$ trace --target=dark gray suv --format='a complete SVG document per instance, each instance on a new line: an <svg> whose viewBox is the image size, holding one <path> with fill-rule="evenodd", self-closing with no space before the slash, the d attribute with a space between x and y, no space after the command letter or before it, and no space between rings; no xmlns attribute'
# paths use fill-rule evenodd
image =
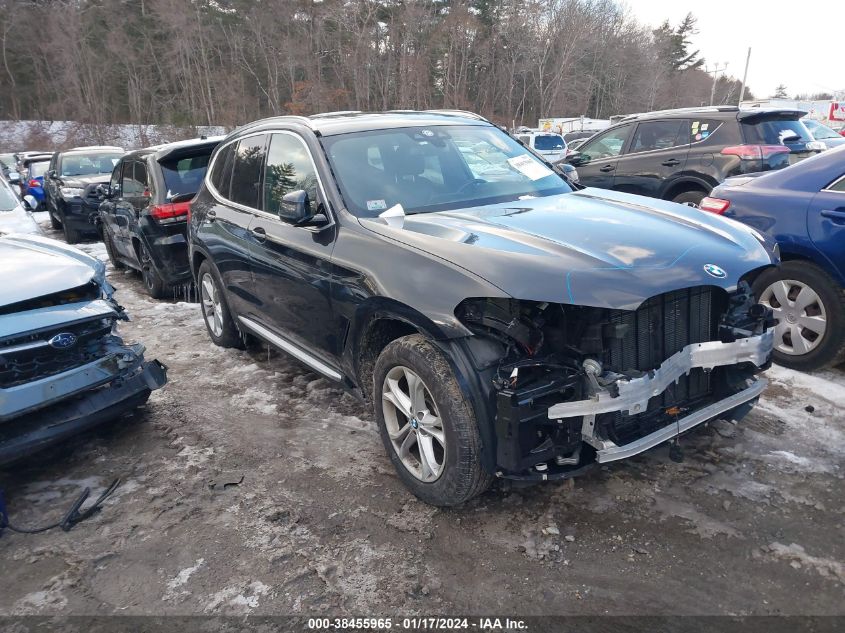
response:
<svg viewBox="0 0 845 633"><path fill-rule="evenodd" d="M495 477L519 480L549 480L574 476L595 465L633 456L715 417L742 418L766 384L756 373L768 364L772 346L771 313L755 304L748 284L776 258L771 247L749 228L680 205L595 189L573 192L565 180L513 138L478 116L424 112L277 117L247 125L228 136L214 153L203 185L191 205L189 228L190 260L201 294L201 310L212 341L237 348L253 337L282 349L318 373L372 402L383 443L403 482L424 501L440 505L458 504L485 490Z"/></svg>

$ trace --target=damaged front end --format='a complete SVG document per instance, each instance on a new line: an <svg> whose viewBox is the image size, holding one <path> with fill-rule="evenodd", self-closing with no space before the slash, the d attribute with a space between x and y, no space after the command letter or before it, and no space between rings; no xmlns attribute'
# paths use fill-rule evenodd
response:
<svg viewBox="0 0 845 633"><path fill-rule="evenodd" d="M113 290L97 268L87 283L41 296L35 289L28 297L0 306L0 464L10 462L109 419L145 402L151 392L166 383L166 368L156 361L144 361L144 345L124 343L117 331L118 321L129 320L124 310L112 297Z"/></svg>
<svg viewBox="0 0 845 633"><path fill-rule="evenodd" d="M716 286L701 286L672 291L650 298L634 311L503 299L469 299L460 304L455 314L476 336L499 351L484 371L490 386L489 396L495 403L496 468L498 476L513 479L556 479L570 477L595 464L626 458L670 440L704 422L718 417L738 420L749 411L767 382L755 375L768 366L773 343L771 314L756 302L747 283L742 281L732 294Z"/></svg>

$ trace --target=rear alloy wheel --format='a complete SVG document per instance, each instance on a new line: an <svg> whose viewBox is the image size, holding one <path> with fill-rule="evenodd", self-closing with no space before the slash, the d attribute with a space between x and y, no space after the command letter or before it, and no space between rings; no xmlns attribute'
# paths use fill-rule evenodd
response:
<svg viewBox="0 0 845 633"><path fill-rule="evenodd" d="M444 353L422 335L412 335L395 340L387 345L377 359L373 376L373 406L383 443L402 482L420 499L433 505L446 506L458 505L480 494L489 487L493 477L481 465L481 440L473 407L464 393Z"/></svg>
<svg viewBox="0 0 845 633"><path fill-rule="evenodd" d="M216 273L208 262L204 260L198 271L198 282L202 314L208 332L213 342L218 346L243 349L245 345L244 341L234 323L225 298L221 289L222 285Z"/></svg>
<svg viewBox="0 0 845 633"><path fill-rule="evenodd" d="M145 285L149 294L152 298L159 299L165 298L168 294L170 287L161 277L155 267L151 257L145 245L141 244L139 248L139 256L141 267L141 274Z"/></svg>
<svg viewBox="0 0 845 633"><path fill-rule="evenodd" d="M774 359L778 364L799 370L811 370L835 363L842 359L845 348L845 297L841 288L823 271L811 263L791 261L783 263L780 270L772 269L761 274L754 283L754 289L760 303L772 309L776 324L774 332Z"/></svg>
<svg viewBox="0 0 845 633"><path fill-rule="evenodd" d="M698 207L703 199L707 195L703 192L698 190L693 190L680 193L671 200L676 203L694 207Z"/></svg>

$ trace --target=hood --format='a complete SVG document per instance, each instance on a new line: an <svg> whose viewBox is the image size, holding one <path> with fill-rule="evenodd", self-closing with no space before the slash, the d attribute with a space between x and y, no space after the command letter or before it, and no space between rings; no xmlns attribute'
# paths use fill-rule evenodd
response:
<svg viewBox="0 0 845 633"><path fill-rule="evenodd" d="M96 175L80 176L64 176L60 178L64 186L83 188L91 184L101 184L108 183L110 180L111 174L94 174Z"/></svg>
<svg viewBox="0 0 845 633"><path fill-rule="evenodd" d="M402 222L387 222L384 218L360 219L364 227L462 267L518 299L633 310L651 296L686 287L711 284L732 291L746 272L772 263L769 251L774 245L764 245L747 226L687 206L613 191L585 189L578 192L454 211L411 215Z"/></svg>
<svg viewBox="0 0 845 633"><path fill-rule="evenodd" d="M0 307L58 292L83 285L94 280L103 287L107 294L111 293L111 287L105 280L105 267L103 263L77 249L47 238L30 235L11 235L0 238L0 279L4 280L0 288Z"/></svg>
<svg viewBox="0 0 845 633"><path fill-rule="evenodd" d="M17 207L11 210L7 211L0 210L0 236L18 233L25 234L42 234L42 230L29 212L25 210L22 206L18 205Z"/></svg>

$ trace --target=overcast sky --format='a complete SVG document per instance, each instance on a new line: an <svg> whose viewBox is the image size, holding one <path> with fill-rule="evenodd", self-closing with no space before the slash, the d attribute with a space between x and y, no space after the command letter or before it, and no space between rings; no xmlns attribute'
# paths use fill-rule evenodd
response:
<svg viewBox="0 0 845 633"><path fill-rule="evenodd" d="M638 21L656 26L666 19L675 27L689 11L697 18L698 33L693 39L694 46L706 60L708 69L728 63L727 73L741 80L748 47L752 48L747 84L759 98L772 96L777 85L784 84L790 97L799 94L845 90L845 54L842 49L845 36L845 2L838 0L816 3L798 3L781 0L627 0L626 4Z"/></svg>

